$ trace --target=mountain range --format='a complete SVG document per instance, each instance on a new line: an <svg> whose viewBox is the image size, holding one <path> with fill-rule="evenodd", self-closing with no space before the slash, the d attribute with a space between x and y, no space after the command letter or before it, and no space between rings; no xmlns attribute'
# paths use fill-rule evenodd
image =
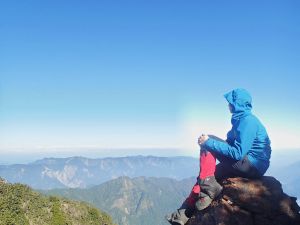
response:
<svg viewBox="0 0 300 225"><path fill-rule="evenodd" d="M62 196L71 199L87 202L106 212L113 217L114 221L120 225L166 225L168 224L164 218L165 215L178 208L189 193L196 180L195 177L186 179L179 181L169 178L156 178L152 177L148 178L144 177L131 178L127 177L120 177L118 178L90 188L82 189L59 189L44 191L41 192L51 195Z"/></svg>
<svg viewBox="0 0 300 225"><path fill-rule="evenodd" d="M21 183L26 184L35 189L71 188L85 188L101 184L112 179L122 176L135 177L143 176L150 177L167 177L179 180L196 175L199 170L199 162L197 159L190 157L166 157L144 156L134 156L130 157L107 158L93 159L81 157L57 158L45 158L28 164L0 165L0 176L12 183Z"/></svg>
<svg viewBox="0 0 300 225"><path fill-rule="evenodd" d="M277 170L276 173L273 173L282 184L284 191L288 194L292 196L294 196L298 198L298 203L300 203L300 161L290 165L282 167L282 168Z"/></svg>
<svg viewBox="0 0 300 225"><path fill-rule="evenodd" d="M166 157L144 156L132 156L130 157L107 158L93 159L82 157L54 158L45 158L31 163L25 164L4 165L0 166L0 175L12 183L24 183L48 195L52 194L90 203L99 209L104 211L113 216L115 222L121 225L137 224L142 225L147 225L151 224L162 225L167 224L164 219L165 214L179 207L184 198L188 195L199 169L199 161L191 157ZM274 155L271 161L271 166L267 174L275 177L282 183L284 191L288 194L299 198L300 194L300 181L298 171L300 171L300 161L296 159L295 154L285 154L283 155ZM291 164L289 160L294 160Z"/></svg>
<svg viewBox="0 0 300 225"><path fill-rule="evenodd" d="M284 192L288 194L289 195L294 196L298 198L298 204L300 204L300 149L296 149L291 151L286 150L278 151L279 152L274 151L272 154L270 167L267 172L266 175L272 176L279 180L281 183L283 187Z"/></svg>

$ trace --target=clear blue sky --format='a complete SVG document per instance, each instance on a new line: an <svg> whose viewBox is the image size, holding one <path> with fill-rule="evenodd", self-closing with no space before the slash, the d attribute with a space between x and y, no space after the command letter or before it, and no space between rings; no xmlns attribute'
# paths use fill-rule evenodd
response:
<svg viewBox="0 0 300 225"><path fill-rule="evenodd" d="M252 93L254 101L254 111L261 119L269 131L274 148L300 148L300 90L299 86L300 80L300 5L299 1L276 0L232 1L163 1L73 1L1 1L0 6L0 146L1 152L24 148L31 152L34 148L92 147L109 148L170 147L181 148L186 152L195 147L196 136L202 133L216 133L224 136L230 127L230 117L223 94L236 87L244 87Z"/></svg>

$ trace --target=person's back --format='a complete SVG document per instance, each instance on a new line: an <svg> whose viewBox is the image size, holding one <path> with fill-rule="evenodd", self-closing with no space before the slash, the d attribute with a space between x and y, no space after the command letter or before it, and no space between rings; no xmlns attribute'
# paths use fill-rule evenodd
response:
<svg viewBox="0 0 300 225"><path fill-rule="evenodd" d="M264 174L268 168L270 163L271 150L269 137L265 128L258 118L255 115L251 114L249 116L245 118L245 122L248 123L252 123L256 126L255 132L256 134L252 145L247 154L250 162L262 173L260 174Z"/></svg>

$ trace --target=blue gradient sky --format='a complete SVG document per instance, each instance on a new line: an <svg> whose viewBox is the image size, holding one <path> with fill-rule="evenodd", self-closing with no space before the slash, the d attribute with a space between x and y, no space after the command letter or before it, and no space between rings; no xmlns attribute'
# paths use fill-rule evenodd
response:
<svg viewBox="0 0 300 225"><path fill-rule="evenodd" d="M254 101L254 113L263 121L270 135L274 149L300 147L300 88L300 40L300 1L175 1L76 1L8 1L0 3L0 146L2 153L13 151L50 151L67 148L126 148L130 155L130 148L156 147L181 149L181 154L191 154L197 146L196 139L202 133L214 133L224 138L230 127L230 116L223 94L236 87L244 87L252 93Z"/></svg>

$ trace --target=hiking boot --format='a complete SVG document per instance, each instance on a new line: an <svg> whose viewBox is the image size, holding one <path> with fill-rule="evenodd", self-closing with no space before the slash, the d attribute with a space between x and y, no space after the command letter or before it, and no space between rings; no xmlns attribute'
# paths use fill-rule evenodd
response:
<svg viewBox="0 0 300 225"><path fill-rule="evenodd" d="M198 183L200 186L201 191L203 194L207 194L212 200L214 199L222 192L223 188L216 180L214 176L209 176L211 177L207 177L204 179L199 179ZM200 195L199 197L201 197ZM201 193L200 194L201 196ZM204 197L205 199L205 196Z"/></svg>
<svg viewBox="0 0 300 225"><path fill-rule="evenodd" d="M208 207L211 203L213 199L208 195L202 192L200 192L199 197L200 198L196 201L195 205L196 209L200 211Z"/></svg>
<svg viewBox="0 0 300 225"><path fill-rule="evenodd" d="M165 216L167 217L165 217L168 222L173 225L185 225L185 224L189 219L189 217L187 217L185 211L186 213L186 209L179 209L177 210L171 214L167 215Z"/></svg>
<svg viewBox="0 0 300 225"><path fill-rule="evenodd" d="M168 222L173 225L184 225L189 219L193 214L195 212L195 208L194 206L190 206L186 201L184 201L180 208L171 214L170 214L165 217Z"/></svg>

